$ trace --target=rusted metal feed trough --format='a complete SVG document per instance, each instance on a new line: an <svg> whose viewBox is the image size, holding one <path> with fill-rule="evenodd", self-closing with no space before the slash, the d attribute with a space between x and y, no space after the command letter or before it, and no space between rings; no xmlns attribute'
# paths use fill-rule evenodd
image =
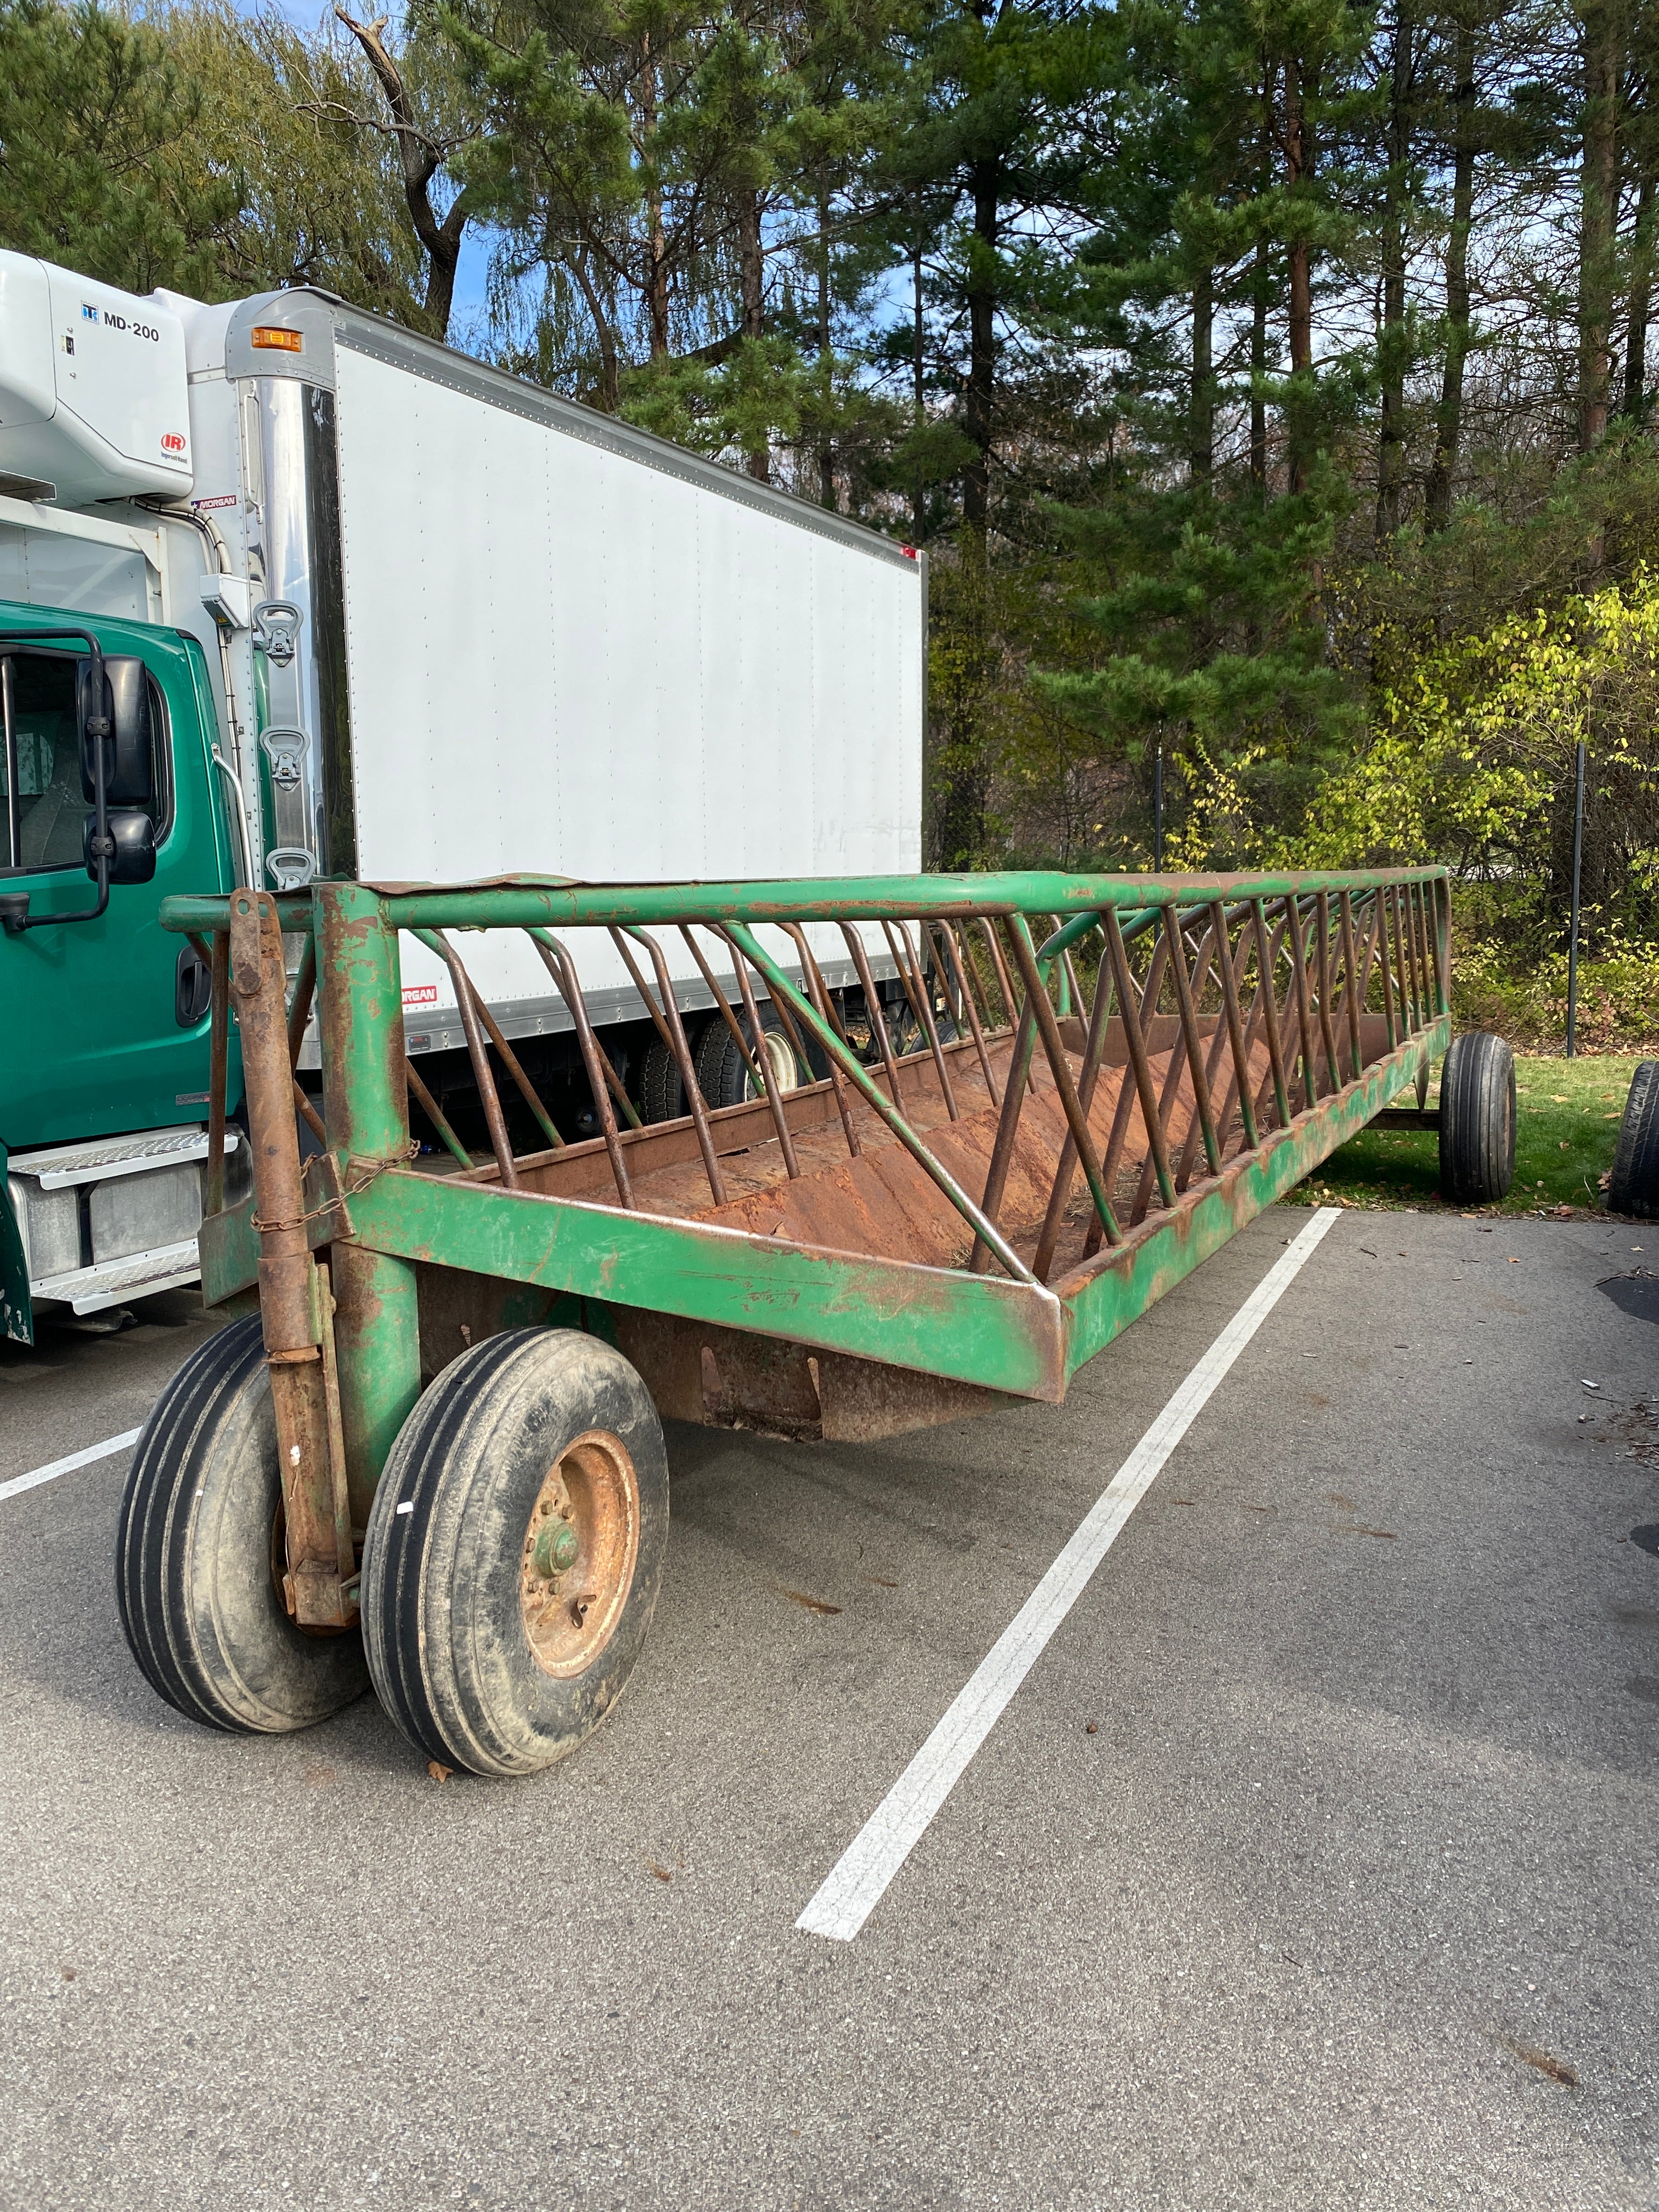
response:
<svg viewBox="0 0 1659 2212"><path fill-rule="evenodd" d="M258 1293L273 1435L283 1625L349 1640L360 1602L375 1684L413 1740L485 1771L523 1771L567 1748L615 1692L617 1643L656 1524L639 1462L661 1457L653 1413L805 1437L875 1437L1019 1397L1060 1401L1073 1373L1191 1268L1425 1073L1448 1045L1448 884L1440 870L1274 878L1076 878L1040 873L821 883L615 886L536 880L445 889L317 883L307 895L170 902L164 916L210 957L216 1049L203 1282L211 1304ZM418 1572L387 1564L444 1520L446 1474L478 1390L508 1389L489 1363L550 1360L559 1345L595 1383L538 1382L565 1407L525 1460L530 1518L508 1545L531 1704L573 1682L554 1721L484 1725L454 1682L431 1685L428 1631L388 1588L435 1573L426 1534ZM527 930L575 1026L601 1133L567 1142L468 976L459 932ZM399 962L402 933L440 953L454 981L490 1146L471 1155L404 1053ZM645 1127L588 1020L580 971L594 938L621 952L682 1085L684 1117ZM711 1108L668 976L665 933L690 946L749 1079L744 1103ZM241 1206L223 1207L224 1049L234 1014L247 1085L255 1192ZM314 994L322 1053L320 1116L293 1073ZM502 1094L522 1100L547 1143L514 1153ZM135 1650L167 1694L141 1612L137 1581L124 1600ZM638 1394L628 1423L598 1419L594 1390ZM324 1149L301 1166L295 1103ZM410 1102L440 1150L413 1158ZM283 935L307 947L290 989Z"/></svg>

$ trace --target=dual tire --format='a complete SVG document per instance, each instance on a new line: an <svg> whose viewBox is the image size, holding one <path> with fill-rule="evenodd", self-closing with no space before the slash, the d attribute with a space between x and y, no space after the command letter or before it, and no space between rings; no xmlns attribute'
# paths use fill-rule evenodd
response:
<svg viewBox="0 0 1659 2212"><path fill-rule="evenodd" d="M660 1582L669 1516L666 1458L656 1410L636 1370L610 1346L574 1331L516 1330L488 1339L445 1370L404 1422L379 1486L362 1550L361 1633L304 1632L289 1619L278 1589L283 1561L276 1431L258 1319L221 1330L186 1361L154 1409L133 1455L118 1528L117 1578L123 1628L137 1663L161 1698L194 1721L228 1730L282 1734L312 1725L350 1703L371 1683L407 1740L428 1758L487 1775L529 1774L565 1755L598 1723L624 1686L644 1643Z"/></svg>
<svg viewBox="0 0 1659 2212"><path fill-rule="evenodd" d="M694 1069L704 1103L711 1109L740 1104L760 1095L752 1071L725 1020L717 1012L704 1023L690 1050ZM641 1079L641 1104L644 1120L652 1125L681 1118L690 1110L677 1060L659 1038L654 1038L646 1052ZM804 1075L781 1020L769 1001L758 1006L760 1053L769 1078L775 1079L780 1095L794 1091L811 1078ZM756 1040L746 1012L737 1017L738 1026L751 1052Z"/></svg>

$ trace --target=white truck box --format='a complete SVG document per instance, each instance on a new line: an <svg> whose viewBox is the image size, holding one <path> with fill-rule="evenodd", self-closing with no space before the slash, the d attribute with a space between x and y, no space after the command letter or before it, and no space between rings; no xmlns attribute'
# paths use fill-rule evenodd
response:
<svg viewBox="0 0 1659 2212"><path fill-rule="evenodd" d="M892 540L313 293L298 290L212 309L173 298L188 345L198 514L212 517L234 574L248 578L250 629L237 635L241 696L267 701L259 746L244 745L245 793L271 884L302 884L313 871L374 881L464 881L532 870L599 880L892 873L920 869L926 628L926 562ZM511 1036L565 1029L568 1019L529 942L497 933L464 949L471 972ZM453 1048L463 1041L447 969L429 951L404 943L411 1050ZM596 1020L624 1018L642 1010L615 951L602 940L573 947ZM709 1000L689 954L667 947L683 1004ZM818 949L836 980L851 980L845 945L821 933Z"/></svg>

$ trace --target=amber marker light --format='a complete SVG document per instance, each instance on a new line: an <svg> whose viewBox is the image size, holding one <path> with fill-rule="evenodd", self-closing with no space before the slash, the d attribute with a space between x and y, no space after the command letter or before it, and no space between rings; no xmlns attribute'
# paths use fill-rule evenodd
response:
<svg viewBox="0 0 1659 2212"><path fill-rule="evenodd" d="M276 349L296 353L302 351L302 335L300 331L275 326L255 326L251 332L251 345L257 349Z"/></svg>

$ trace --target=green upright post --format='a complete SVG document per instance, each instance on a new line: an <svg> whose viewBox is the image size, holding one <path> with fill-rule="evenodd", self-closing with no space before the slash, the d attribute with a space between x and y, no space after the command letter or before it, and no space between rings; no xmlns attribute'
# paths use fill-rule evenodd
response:
<svg viewBox="0 0 1659 2212"><path fill-rule="evenodd" d="M313 891L325 1127L343 1190L363 1183L377 1164L404 1164L409 1142L400 969L396 930L387 924L380 896L361 884L318 884ZM421 1391L416 1270L411 1263L339 1242L332 1246L332 1281L341 1408L354 1522L362 1528L391 1446Z"/></svg>

